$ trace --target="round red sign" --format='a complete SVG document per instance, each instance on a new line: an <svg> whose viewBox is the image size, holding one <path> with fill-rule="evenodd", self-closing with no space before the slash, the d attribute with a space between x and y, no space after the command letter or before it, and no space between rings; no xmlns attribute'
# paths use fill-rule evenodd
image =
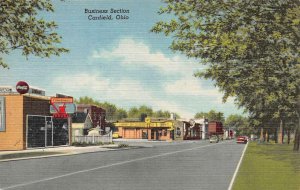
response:
<svg viewBox="0 0 300 190"><path fill-rule="evenodd" d="M16 86L16 89L18 93L23 94L27 93L29 90L29 85L24 81L19 81Z"/></svg>

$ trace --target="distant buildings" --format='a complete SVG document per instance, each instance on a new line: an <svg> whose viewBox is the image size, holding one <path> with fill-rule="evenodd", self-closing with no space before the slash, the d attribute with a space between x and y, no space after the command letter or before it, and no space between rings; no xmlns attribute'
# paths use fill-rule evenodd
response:
<svg viewBox="0 0 300 190"><path fill-rule="evenodd" d="M203 138L205 139L209 136L205 135L203 137L202 132L208 127L203 123L205 122L199 123L193 120L188 121L172 119L173 118L167 119L161 119L151 118L147 117L144 121L138 121L126 120L115 122L114 124L116 127L120 138L131 139L137 139L160 140L164 141L183 140L199 140Z"/></svg>

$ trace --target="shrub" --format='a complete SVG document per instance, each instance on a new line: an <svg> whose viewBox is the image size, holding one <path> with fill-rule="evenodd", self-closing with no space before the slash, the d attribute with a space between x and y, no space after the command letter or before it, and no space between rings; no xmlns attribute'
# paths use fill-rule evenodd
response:
<svg viewBox="0 0 300 190"><path fill-rule="evenodd" d="M130 145L126 144L118 144L118 147L121 148L128 147Z"/></svg>

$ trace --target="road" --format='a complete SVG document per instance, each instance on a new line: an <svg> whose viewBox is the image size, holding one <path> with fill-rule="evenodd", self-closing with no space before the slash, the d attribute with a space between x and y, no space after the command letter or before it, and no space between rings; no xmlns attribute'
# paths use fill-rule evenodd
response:
<svg viewBox="0 0 300 190"><path fill-rule="evenodd" d="M85 189L102 190L171 190L227 189L229 185L238 162L240 158L245 145L237 144L233 141L224 141L220 143L211 144L207 141L184 141L186 142L164 143L152 143L153 147L139 148L133 149L91 153L68 156L23 160L0 163L0 190L12 189L33 190L81 190Z"/></svg>

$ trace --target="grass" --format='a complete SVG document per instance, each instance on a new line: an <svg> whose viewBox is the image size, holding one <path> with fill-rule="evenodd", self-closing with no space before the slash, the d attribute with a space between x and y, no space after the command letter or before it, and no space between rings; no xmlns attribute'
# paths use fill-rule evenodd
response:
<svg viewBox="0 0 300 190"><path fill-rule="evenodd" d="M13 154L0 155L0 160L12 159L19 158L33 157L46 156L50 155L63 154L62 152L30 152L26 153L11 153Z"/></svg>
<svg viewBox="0 0 300 190"><path fill-rule="evenodd" d="M249 189L254 190L258 189L269 190L300 190L300 154L292 151L294 145L290 145L268 144L258 144L255 142L251 142L248 147L243 160L236 179L234 183L233 190L245 190Z"/></svg>

